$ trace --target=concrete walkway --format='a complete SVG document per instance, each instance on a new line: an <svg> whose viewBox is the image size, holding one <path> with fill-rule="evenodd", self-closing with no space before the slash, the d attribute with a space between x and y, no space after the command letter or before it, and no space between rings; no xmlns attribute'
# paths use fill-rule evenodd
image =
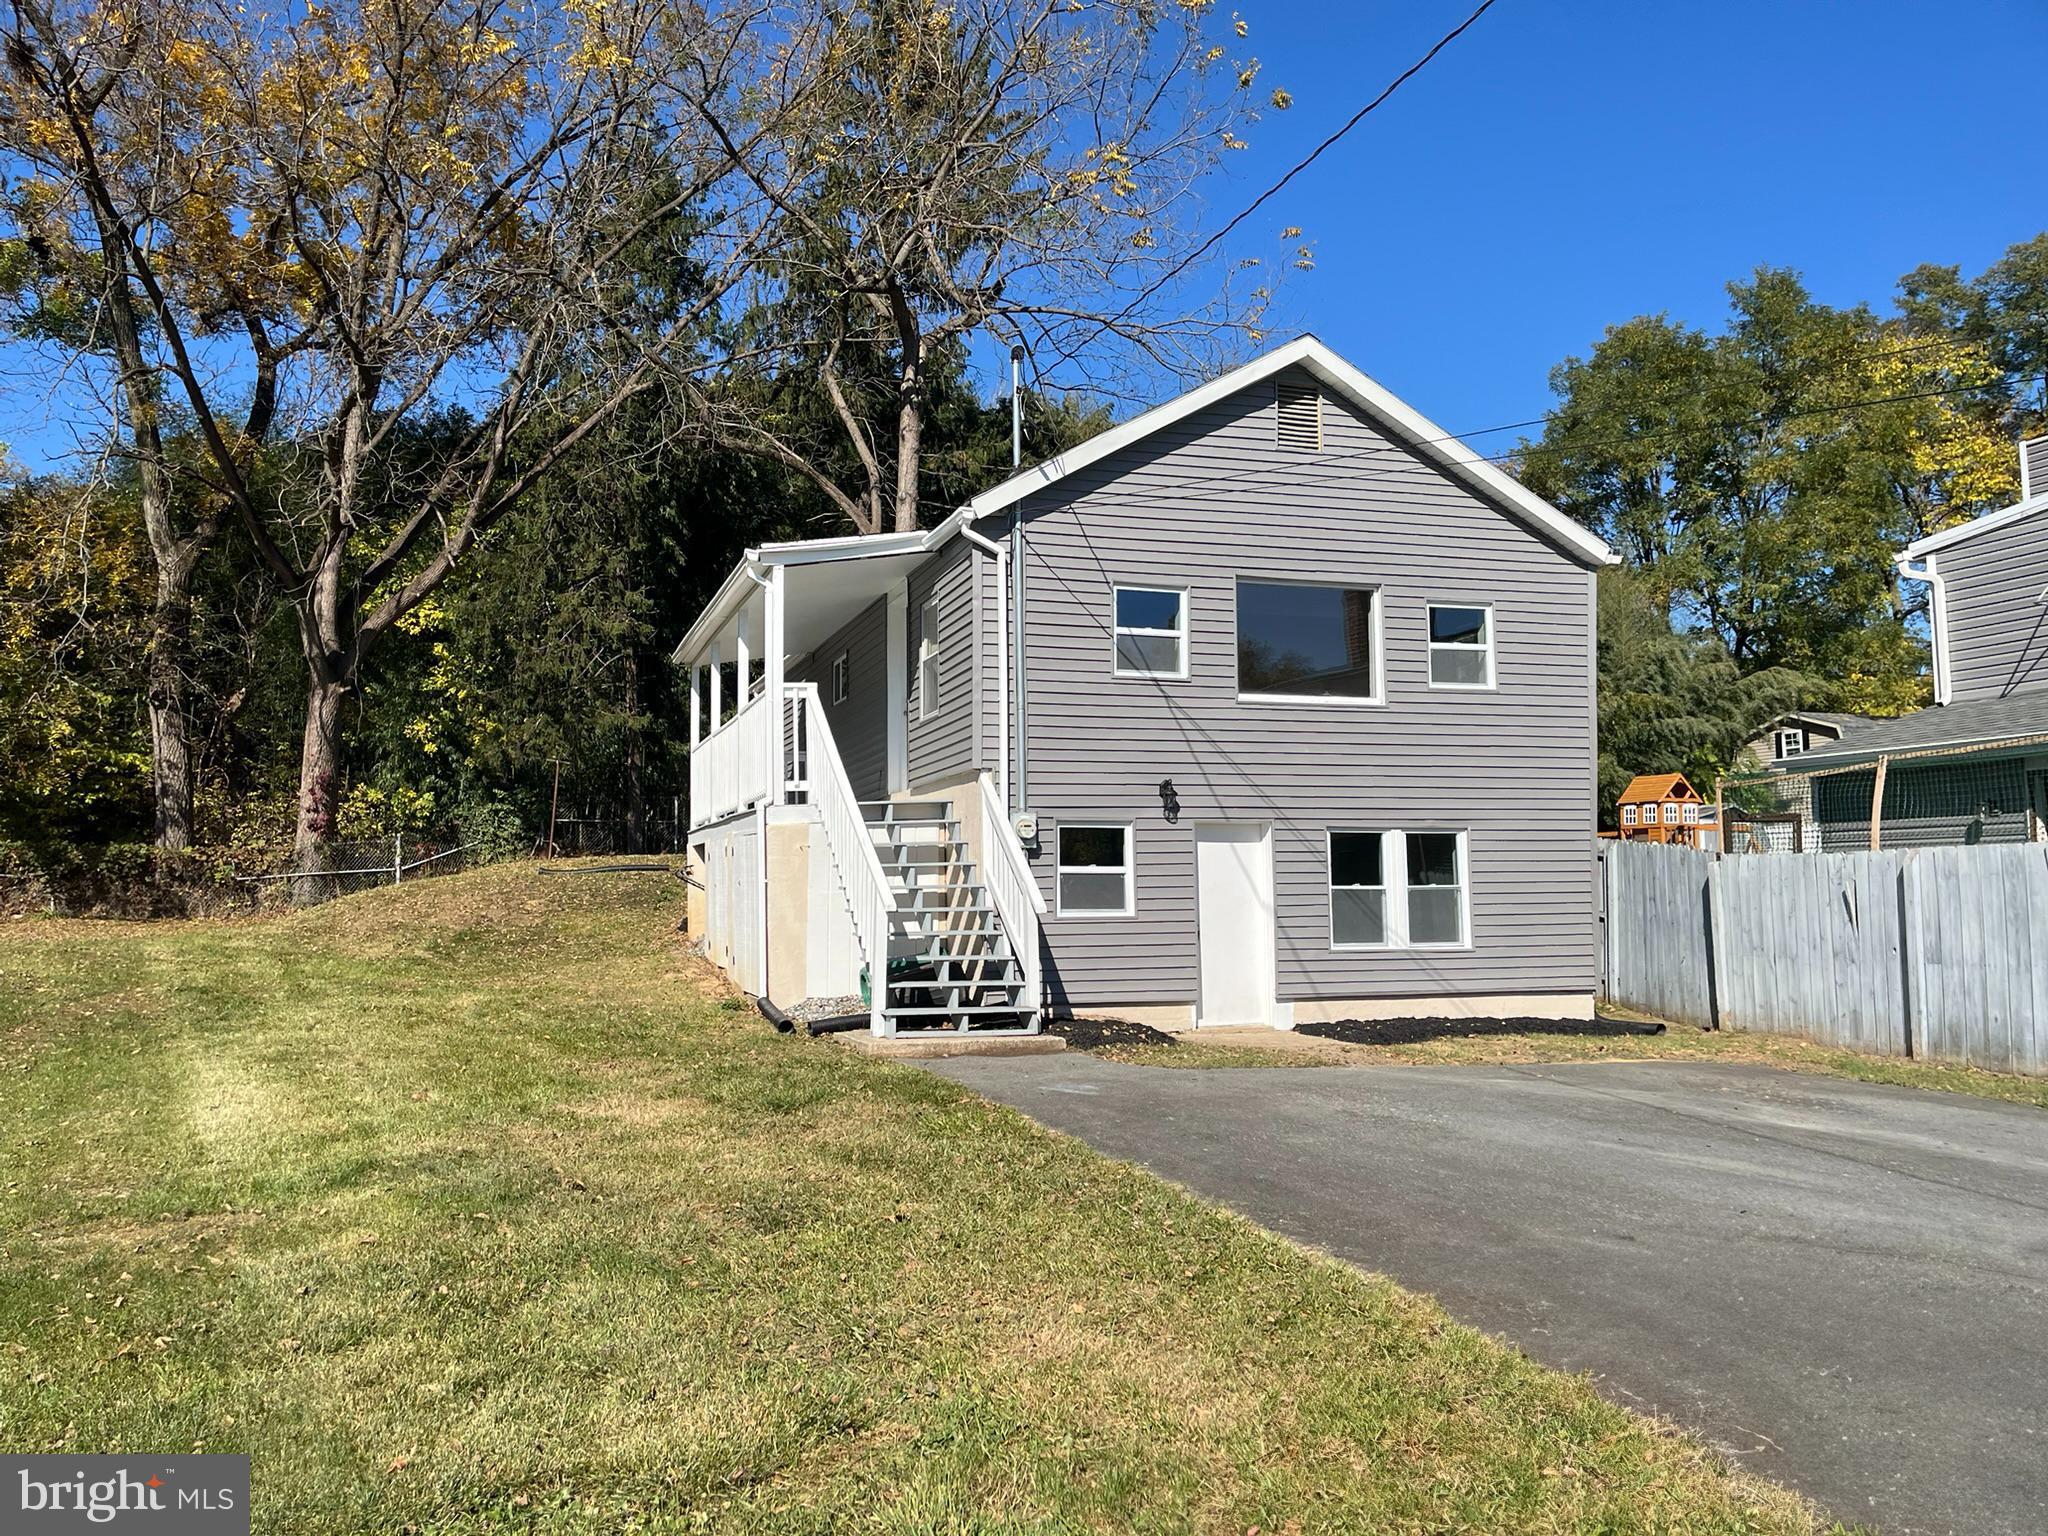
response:
<svg viewBox="0 0 2048 1536"><path fill-rule="evenodd" d="M1680 1421L1755 1471L1798 1487L1840 1518L1893 1532L2032 1533L2048 1531L2048 1114L2034 1108L1746 1066L1664 1062L1495 1067L1210 1070L1133 1067L1074 1052L1040 1059L934 1062L930 1068L1241 1211L1271 1228L1438 1297L1459 1319L1504 1336L1544 1363L1589 1372L1611 1399Z"/></svg>

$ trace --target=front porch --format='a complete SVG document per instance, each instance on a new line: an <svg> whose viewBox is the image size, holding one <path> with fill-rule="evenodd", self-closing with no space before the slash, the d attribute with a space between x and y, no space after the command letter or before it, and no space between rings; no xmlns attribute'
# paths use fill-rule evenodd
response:
<svg viewBox="0 0 2048 1536"><path fill-rule="evenodd" d="M703 888L709 954L741 985L786 1006L812 995L862 994L875 1036L914 1032L1036 1034L1041 1023L1040 919L1046 909L1004 806L999 763L912 796L904 781L909 690L908 583L944 535L938 531L774 546L750 551L673 654L690 678L690 860ZM883 629L872 660L880 675L859 691L819 647L865 615ZM862 750L861 783L856 786L833 728L834 713Z"/></svg>

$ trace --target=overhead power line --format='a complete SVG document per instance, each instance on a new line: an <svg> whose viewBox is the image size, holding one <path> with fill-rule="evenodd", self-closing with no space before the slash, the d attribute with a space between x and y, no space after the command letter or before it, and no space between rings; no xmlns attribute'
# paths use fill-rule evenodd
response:
<svg viewBox="0 0 2048 1536"><path fill-rule="evenodd" d="M1375 96L1219 229L1152 281L1113 316L1099 322L1086 338L1064 349L1060 361L1070 361L1079 349L1132 315L1165 286L1175 280L1352 131L1482 17L1498 0L1482 0L1481 4Z"/></svg>

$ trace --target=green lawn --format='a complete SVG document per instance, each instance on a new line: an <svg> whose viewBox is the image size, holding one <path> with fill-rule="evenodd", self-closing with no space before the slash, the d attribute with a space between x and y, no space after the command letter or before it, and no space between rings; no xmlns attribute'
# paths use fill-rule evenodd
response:
<svg viewBox="0 0 2048 1536"><path fill-rule="evenodd" d="M1090 1048L1112 1058L1136 1064L1185 1068L1446 1065L1540 1063L1568 1061L1685 1059L1751 1063L1934 1091L1955 1092L2048 1108L2048 1079L2006 1075L1973 1068L1869 1056L1788 1037L1669 1024L1659 1034L1595 1033L1568 1022L1498 1033L1466 1033L1458 1021L1446 1021L1440 1036L1355 1043L1300 1032L1275 1037L1235 1031L1226 1036L1186 1035L1134 1043L1117 1041ZM1615 1024L1642 1022L1643 1017L1617 1010L1602 1019Z"/></svg>
<svg viewBox="0 0 2048 1536"><path fill-rule="evenodd" d="M926 1074L771 1030L721 992L672 936L680 888L662 877L542 878L511 865L360 897L311 915L217 924L9 923L0 937L0 1443L18 1449L251 1452L259 1532L675 1531L1810 1531L1812 1513L1790 1495L1451 1322L1429 1301L1325 1261Z"/></svg>

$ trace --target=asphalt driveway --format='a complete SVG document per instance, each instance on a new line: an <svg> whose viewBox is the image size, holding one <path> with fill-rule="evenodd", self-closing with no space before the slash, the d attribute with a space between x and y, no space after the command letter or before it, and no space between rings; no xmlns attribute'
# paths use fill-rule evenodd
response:
<svg viewBox="0 0 2048 1536"><path fill-rule="evenodd" d="M1071 1052L1062 1056L934 1061L930 1068L1230 1206L1275 1230L1437 1296L1453 1314L1560 1368L1590 1371L1610 1398L1684 1423L1756 1471L1798 1487L1840 1518L1893 1532L2030 1533L2048 1531L2048 1115L2034 1108L1753 1067L1663 1062L1501 1067L1182 1070L1126 1066Z"/></svg>

